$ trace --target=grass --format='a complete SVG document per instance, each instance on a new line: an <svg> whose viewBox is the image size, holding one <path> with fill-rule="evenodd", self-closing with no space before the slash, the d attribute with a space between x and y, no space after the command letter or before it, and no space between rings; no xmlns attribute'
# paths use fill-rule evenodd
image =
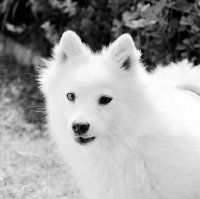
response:
<svg viewBox="0 0 200 199"><path fill-rule="evenodd" d="M17 65L12 59L4 58L1 57L0 62L0 143L0 198L7 199L57 199L80 199L81 197L74 180L70 175L69 169L54 155L54 148L46 135L41 133L44 131L41 125L43 116L41 112L34 112L43 105L42 99L36 87L33 69ZM27 73L32 75L26 75Z"/></svg>

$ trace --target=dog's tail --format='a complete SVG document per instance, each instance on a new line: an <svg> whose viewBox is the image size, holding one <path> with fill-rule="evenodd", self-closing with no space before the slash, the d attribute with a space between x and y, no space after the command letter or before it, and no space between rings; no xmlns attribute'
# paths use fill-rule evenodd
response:
<svg viewBox="0 0 200 199"><path fill-rule="evenodd" d="M152 74L153 77L162 82L163 81L169 85L172 85L173 87L177 87L177 88L191 91L199 95L200 97L200 65L196 66L195 66L187 60L183 60L183 61L176 63L172 63L169 65L165 67L161 66L158 66Z"/></svg>

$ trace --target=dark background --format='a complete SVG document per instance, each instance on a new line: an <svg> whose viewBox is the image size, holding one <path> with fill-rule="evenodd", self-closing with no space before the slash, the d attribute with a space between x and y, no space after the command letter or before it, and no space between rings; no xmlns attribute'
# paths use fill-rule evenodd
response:
<svg viewBox="0 0 200 199"><path fill-rule="evenodd" d="M37 88L36 78L36 68L40 56L45 57L50 56L52 46L57 42L64 31L69 30L73 30L81 37L82 41L86 43L95 51L100 50L103 45L108 45L120 35L126 32L130 33L134 40L137 48L141 49L143 61L149 71L158 63L166 64L172 61L177 61L186 58L196 65L200 63L200 0L147 0L72 0L3 0L0 4L0 82L7 91L2 95L12 100L17 100L24 109L27 120L34 123L41 122L43 102L42 98ZM14 88L9 88L14 85Z"/></svg>

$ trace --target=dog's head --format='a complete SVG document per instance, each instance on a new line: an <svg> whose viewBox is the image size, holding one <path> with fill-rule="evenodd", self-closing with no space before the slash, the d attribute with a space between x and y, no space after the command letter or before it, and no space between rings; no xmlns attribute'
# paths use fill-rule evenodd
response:
<svg viewBox="0 0 200 199"><path fill-rule="evenodd" d="M50 126L54 134L57 134L59 138L64 142L65 138L70 139L82 145L93 143L101 137L108 137L112 134L116 134L124 129L128 129L133 119L130 115L133 112L137 112L139 104L141 104L140 92L141 88L140 81L137 74L140 72L140 52L136 49L131 37L127 33L121 36L107 48L104 48L101 52L93 53L87 46L82 43L80 38L73 31L66 31L63 35L58 45L55 46L54 51L53 58L46 62L47 67L41 71L39 79L42 92L44 93L47 105L47 113Z"/></svg>

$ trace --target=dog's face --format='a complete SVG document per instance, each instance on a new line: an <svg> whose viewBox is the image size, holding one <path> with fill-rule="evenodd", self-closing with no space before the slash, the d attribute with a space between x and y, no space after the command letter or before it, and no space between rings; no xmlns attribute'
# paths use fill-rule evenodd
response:
<svg viewBox="0 0 200 199"><path fill-rule="evenodd" d="M111 127L114 119L110 113L111 113L115 106L116 98L112 85L111 77L108 70L104 69L104 64L99 57L92 56L87 58L86 62L79 65L76 70L70 70L62 84L66 86L63 91L63 102L62 107L66 107L65 113L66 115L62 118L66 118L67 130L71 135L73 135L76 142L82 144L87 144L92 141L99 136L105 134Z"/></svg>
<svg viewBox="0 0 200 199"><path fill-rule="evenodd" d="M73 140L80 145L88 145L103 137L110 136L111 133L116 133L124 125L121 125L127 113L129 108L128 104L132 103L132 99L130 96L132 92L130 86L138 83L133 77L136 72L140 54L136 49L130 35L124 35L112 44L108 49L104 49L101 53L95 54L90 51L81 41L79 37L74 33L68 30L62 37L60 43L55 47L53 60L49 62L47 69L44 69L40 79L41 87L46 97L48 118L52 126L53 130L57 130L67 134L68 138ZM137 94L137 89L134 90Z"/></svg>

